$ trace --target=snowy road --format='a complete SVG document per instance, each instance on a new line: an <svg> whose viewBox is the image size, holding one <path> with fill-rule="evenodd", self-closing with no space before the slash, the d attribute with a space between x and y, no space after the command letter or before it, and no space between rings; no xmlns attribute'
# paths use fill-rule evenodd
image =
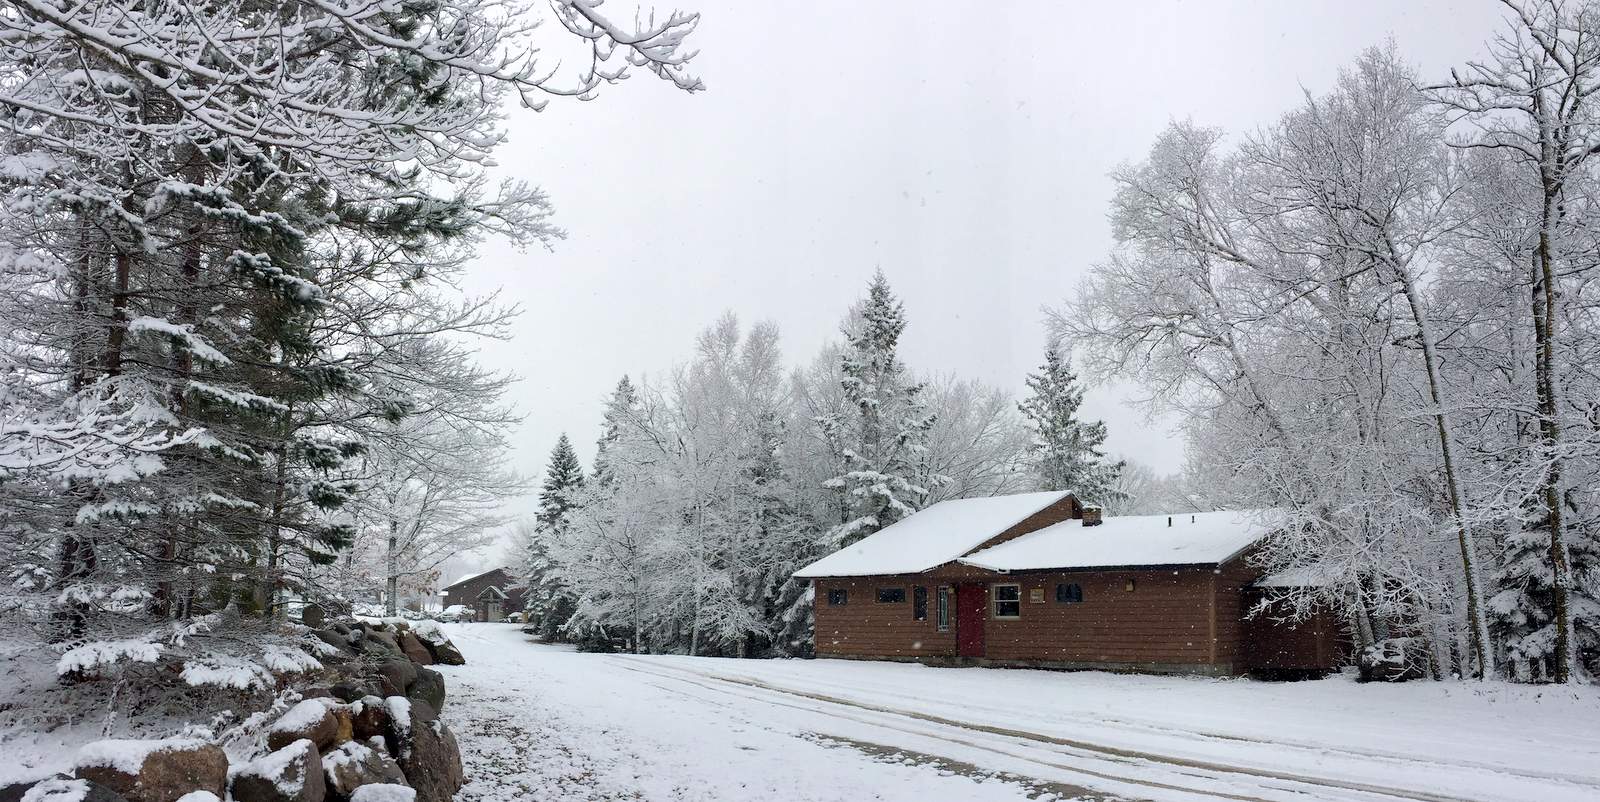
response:
<svg viewBox="0 0 1600 802"><path fill-rule="evenodd" d="M1341 679L1312 683L1280 683L1021 671L935 669L910 665L829 661L752 661L586 654L530 642L513 626L479 624L449 628L470 665L449 670L451 694L445 716L461 734L472 780L457 800L645 799L649 800L810 799L1008 800L1013 799L1288 800L1600 800L1600 725L1593 720L1597 691L1498 686L1485 691L1458 684L1363 686ZM1581 694L1590 705L1555 696Z"/></svg>

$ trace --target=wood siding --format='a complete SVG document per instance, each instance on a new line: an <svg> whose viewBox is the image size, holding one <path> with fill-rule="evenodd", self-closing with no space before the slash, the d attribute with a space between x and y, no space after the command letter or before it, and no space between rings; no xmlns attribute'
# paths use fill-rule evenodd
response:
<svg viewBox="0 0 1600 802"><path fill-rule="evenodd" d="M996 663L1029 663L1070 667L1105 667L1144 670L1205 670L1231 674L1232 662L1212 659L1212 568L1181 568L1114 571L1038 572L1004 575L982 571L990 592L985 621L985 661ZM941 633L935 627L936 605L930 602L928 621L914 621L911 602L913 586L925 585L932 600L938 586L973 580L974 569L965 567L910 576L825 579L816 580L816 653L821 656L948 660L956 657L956 625ZM992 586L999 584L1020 585L1020 615L1016 618L996 618ZM1078 584L1082 590L1083 602L1057 603L1054 589L1058 583ZM878 604L877 588L905 587L906 604ZM848 603L839 607L828 603L829 590L846 590Z"/></svg>
<svg viewBox="0 0 1600 802"><path fill-rule="evenodd" d="M924 575L826 579L815 581L815 646L818 656L897 658L953 658L956 654L953 589L950 629L946 632L936 631L938 581ZM916 584L928 587L929 599L927 620L918 621L913 618L913 588ZM878 603L877 588L904 588L905 601L900 603ZM829 605L829 591L843 589L847 594L847 603L841 606Z"/></svg>
<svg viewBox="0 0 1600 802"><path fill-rule="evenodd" d="M1244 617L1248 612L1248 606L1245 601L1246 588L1262 575L1260 570L1250 567L1244 557L1240 556L1224 564L1213 573L1216 604L1216 662L1237 664L1242 672L1245 668L1241 657L1246 635Z"/></svg>
<svg viewBox="0 0 1600 802"><path fill-rule="evenodd" d="M992 600L988 624L986 657L991 660L1071 664L1097 664L1157 670L1167 666L1212 665L1210 571L1185 568L1172 570L1140 570L1093 572L1053 572L1018 574L995 579L993 584L1017 583L1021 588L1021 617L1014 619L994 618ZM1059 583L1078 584L1082 590L1083 602L1065 603L1055 601L1055 586Z"/></svg>
<svg viewBox="0 0 1600 802"><path fill-rule="evenodd" d="M1286 671L1302 672L1307 671L1320 672L1333 670L1343 662L1346 656L1345 640L1340 636L1342 628L1335 616L1327 611L1319 611L1306 620L1292 623L1272 620L1272 606L1264 614L1241 623L1245 634L1241 650L1241 661L1247 670L1261 672ZM1245 594L1245 603L1252 606L1261 600L1258 590Z"/></svg>

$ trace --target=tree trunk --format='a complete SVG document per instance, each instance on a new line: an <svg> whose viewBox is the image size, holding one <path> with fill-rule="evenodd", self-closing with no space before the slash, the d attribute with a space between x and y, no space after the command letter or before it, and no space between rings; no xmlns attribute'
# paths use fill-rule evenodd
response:
<svg viewBox="0 0 1600 802"><path fill-rule="evenodd" d="M1572 580L1564 533L1562 482L1563 478L1562 429L1559 417L1561 386L1556 355L1558 335L1559 290L1551 244L1551 228L1558 212L1555 207L1556 192L1547 180L1543 219L1538 241L1533 306L1536 341L1536 365L1537 399L1542 456L1547 461L1542 488L1550 535L1549 555L1551 566L1552 621L1556 629L1553 659L1553 682L1560 683L1570 682L1575 659L1572 643L1568 593Z"/></svg>
<svg viewBox="0 0 1600 802"><path fill-rule="evenodd" d="M1482 588L1476 542L1465 514L1462 488L1455 455L1453 431L1448 410L1445 406L1434 337L1430 319L1413 280L1406 268L1395 263L1394 270L1401 283L1419 333L1437 436L1442 460L1450 506L1461 559L1466 592L1469 647L1476 665L1475 672L1478 679L1488 679L1494 676L1495 670L1487 626L1483 613Z"/></svg>
<svg viewBox="0 0 1600 802"><path fill-rule="evenodd" d="M385 571L386 580L385 601L386 614L392 617L398 615L398 574L397 570L398 562L398 521L391 515L388 522L388 532Z"/></svg>

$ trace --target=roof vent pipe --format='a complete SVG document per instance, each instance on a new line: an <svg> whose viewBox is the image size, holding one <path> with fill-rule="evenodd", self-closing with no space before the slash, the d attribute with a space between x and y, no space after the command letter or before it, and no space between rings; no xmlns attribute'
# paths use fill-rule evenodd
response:
<svg viewBox="0 0 1600 802"><path fill-rule="evenodd" d="M1168 528L1169 527L1171 527L1173 523L1173 520L1171 516L1168 516L1167 521Z"/></svg>

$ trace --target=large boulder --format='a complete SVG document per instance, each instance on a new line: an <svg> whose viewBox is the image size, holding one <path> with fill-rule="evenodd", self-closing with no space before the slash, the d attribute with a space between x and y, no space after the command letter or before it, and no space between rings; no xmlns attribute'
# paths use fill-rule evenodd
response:
<svg viewBox="0 0 1600 802"><path fill-rule="evenodd" d="M359 624L352 632L352 644L357 651L374 659L403 658L404 654L392 634L363 624Z"/></svg>
<svg viewBox="0 0 1600 802"><path fill-rule="evenodd" d="M464 665L465 661L463 657L446 635L438 623L431 621L422 621L418 623L413 632L430 653L435 663L450 665Z"/></svg>
<svg viewBox="0 0 1600 802"><path fill-rule="evenodd" d="M425 702L393 696L386 700L390 717L390 725L385 740L390 752L395 756L409 783L417 792L417 802L451 802L453 796L463 783L463 769L458 744L447 726L438 719L436 711Z"/></svg>
<svg viewBox="0 0 1600 802"><path fill-rule="evenodd" d="M352 703L370 695L377 695L380 691L378 684L375 680L369 680L347 679L348 680L332 685L330 691L334 697L345 703Z"/></svg>
<svg viewBox="0 0 1600 802"><path fill-rule="evenodd" d="M310 634L325 643L337 649L342 653L352 653L354 649L348 635L339 632L331 628L313 630Z"/></svg>
<svg viewBox="0 0 1600 802"><path fill-rule="evenodd" d="M393 656L404 657L404 653L393 633L384 630L374 629L368 629L363 642L369 649L377 648Z"/></svg>
<svg viewBox="0 0 1600 802"><path fill-rule="evenodd" d="M446 688L444 678L439 672L425 667L417 667L417 677L405 694L410 699L423 701L429 704L436 712L442 710L446 695Z"/></svg>
<svg viewBox="0 0 1600 802"><path fill-rule="evenodd" d="M123 797L105 786L83 778L74 778L64 774L60 774L41 780L33 780L0 787L0 802L127 802Z"/></svg>
<svg viewBox="0 0 1600 802"><path fill-rule="evenodd" d="M439 642L424 641L433 656L436 663L447 665L465 665L466 661L459 650L447 638Z"/></svg>
<svg viewBox="0 0 1600 802"><path fill-rule="evenodd" d="M172 738L160 740L106 740L93 742L83 747L77 755L75 773L78 778L90 780L133 802L175 802L190 792L203 791L222 797L226 790L228 771L227 757L219 746L194 738Z"/></svg>
<svg viewBox="0 0 1600 802"><path fill-rule="evenodd" d="M352 739L364 741L374 737L384 738L389 728L389 715L387 706L383 699L375 695L369 695L351 703L348 707L352 717Z"/></svg>
<svg viewBox="0 0 1600 802"><path fill-rule="evenodd" d="M369 742L351 741L322 756L322 764L328 793L334 800L347 801L359 787L374 783L405 784L406 778L400 767L388 753L382 737L377 737Z"/></svg>
<svg viewBox="0 0 1600 802"><path fill-rule="evenodd" d="M418 667L408 659L390 659L378 666L377 673L380 680L380 687L384 697L395 696L404 696L417 677Z"/></svg>
<svg viewBox="0 0 1600 802"><path fill-rule="evenodd" d="M298 740L307 739L321 749L333 745L340 731L339 723L332 709L331 700L314 698L302 700L267 728L267 744L269 749L277 751Z"/></svg>
<svg viewBox="0 0 1600 802"><path fill-rule="evenodd" d="M348 704L336 704L329 708L335 719L336 727L335 735L330 743L320 747L325 751L331 747L351 741L354 737L354 713Z"/></svg>
<svg viewBox="0 0 1600 802"><path fill-rule="evenodd" d="M423 643L413 632L403 631L398 635L398 643L403 652L411 661L420 665L430 665L434 663L432 655Z"/></svg>
<svg viewBox="0 0 1600 802"><path fill-rule="evenodd" d="M281 749L276 750L237 769L233 776L232 789L234 802L322 802L327 795L321 758L316 746L310 739L300 739Z"/></svg>

